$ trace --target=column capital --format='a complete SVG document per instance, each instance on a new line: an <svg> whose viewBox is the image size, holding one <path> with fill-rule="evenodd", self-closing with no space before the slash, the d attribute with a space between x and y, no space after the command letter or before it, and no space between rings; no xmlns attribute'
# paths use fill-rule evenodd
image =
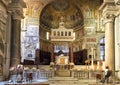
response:
<svg viewBox="0 0 120 85"><path fill-rule="evenodd" d="M12 11L13 19L15 19L20 20L24 18L23 13L20 13L22 12L18 9Z"/></svg>
<svg viewBox="0 0 120 85"><path fill-rule="evenodd" d="M103 9L102 13L104 22L102 23L105 24L109 22L110 24L110 22L114 22L115 16L117 16L117 14L116 14L118 10L115 5L111 4L113 5L109 4L111 5L106 5Z"/></svg>
<svg viewBox="0 0 120 85"><path fill-rule="evenodd" d="M114 23L115 15L113 14L107 14L104 16L104 20L103 24L110 23Z"/></svg>
<svg viewBox="0 0 120 85"><path fill-rule="evenodd" d="M12 0L12 1L8 6L8 11L11 11L13 16L13 20L14 19L22 20L20 19L24 18L23 13L23 8L27 8L26 7L25 1L24 3L23 0Z"/></svg>
<svg viewBox="0 0 120 85"><path fill-rule="evenodd" d="M117 11L118 13L118 9L115 4L114 0L104 0L104 2L99 9L102 11L103 20L104 20L103 24L106 24L108 22L114 22L115 15L116 17L118 15Z"/></svg>

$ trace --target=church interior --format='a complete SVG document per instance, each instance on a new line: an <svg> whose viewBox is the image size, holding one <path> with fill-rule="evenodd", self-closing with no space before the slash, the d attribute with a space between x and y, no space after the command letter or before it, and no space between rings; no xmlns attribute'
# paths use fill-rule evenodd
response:
<svg viewBox="0 0 120 85"><path fill-rule="evenodd" d="M22 85L104 85L100 81L104 78L105 72L105 67L108 66L112 73L108 81L104 81L105 85L120 85L120 25L120 0L0 0L0 85L17 85L15 84Z"/></svg>

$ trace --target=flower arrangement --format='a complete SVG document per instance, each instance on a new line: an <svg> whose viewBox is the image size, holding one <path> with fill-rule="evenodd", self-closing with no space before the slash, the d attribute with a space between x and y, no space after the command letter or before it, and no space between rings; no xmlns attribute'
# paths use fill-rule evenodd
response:
<svg viewBox="0 0 120 85"><path fill-rule="evenodd" d="M22 82L22 77L23 69L23 65L16 65L18 66L14 66L10 68L11 75L15 75L16 80L11 80L17 82Z"/></svg>
<svg viewBox="0 0 120 85"><path fill-rule="evenodd" d="M18 65L16 66L12 67L11 66L10 71L12 75L22 74L23 70L23 65Z"/></svg>

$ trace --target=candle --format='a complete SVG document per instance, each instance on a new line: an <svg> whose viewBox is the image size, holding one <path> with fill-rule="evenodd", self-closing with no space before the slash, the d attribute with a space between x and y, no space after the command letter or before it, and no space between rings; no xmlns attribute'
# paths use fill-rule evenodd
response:
<svg viewBox="0 0 120 85"><path fill-rule="evenodd" d="M93 57L94 53L93 51L94 51L92 46L91 50L91 54Z"/></svg>

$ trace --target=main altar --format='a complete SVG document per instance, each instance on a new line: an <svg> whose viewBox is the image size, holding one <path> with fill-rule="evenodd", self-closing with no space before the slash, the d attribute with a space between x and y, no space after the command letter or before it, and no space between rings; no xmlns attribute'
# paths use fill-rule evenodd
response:
<svg viewBox="0 0 120 85"><path fill-rule="evenodd" d="M50 36L53 47L53 49L51 53L52 57L51 55L52 59L51 60L51 65L53 65L53 69L55 69L55 75L58 76L63 76L67 77L65 76L70 76L70 72L71 66L72 66L74 65L73 60L73 48L70 46L72 46L71 42L74 41L75 36L73 31L74 30L69 28L69 29L66 28L64 23L64 19L62 16L60 19L59 27L56 29L51 29L51 36ZM58 54L56 55L54 55L54 52L57 51L58 49ZM67 47L67 51L66 53L66 49ZM60 52L62 53L59 53Z"/></svg>
<svg viewBox="0 0 120 85"><path fill-rule="evenodd" d="M58 56L56 56L55 66L54 64L55 74L56 76L60 76L63 77L61 76L65 77L69 77L70 75L70 69L69 60L69 56L65 56L62 54Z"/></svg>

